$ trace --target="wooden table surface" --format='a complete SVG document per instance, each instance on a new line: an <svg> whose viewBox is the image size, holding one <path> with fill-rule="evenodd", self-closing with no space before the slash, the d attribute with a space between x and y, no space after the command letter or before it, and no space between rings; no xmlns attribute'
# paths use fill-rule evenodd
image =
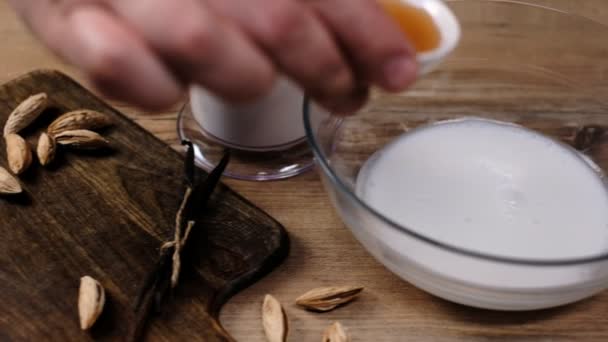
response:
<svg viewBox="0 0 608 342"><path fill-rule="evenodd" d="M485 340L494 338L504 340L608 340L608 293L559 309L522 313L506 313L472 309L440 300L417 289L393 275L367 254L351 235L334 212L315 171L290 180L264 184L227 180L229 185L279 220L289 231L292 243L291 254L281 267L261 281L233 298L222 311L222 323L239 341L264 341L259 308L264 294L271 293L284 303L290 319L290 341L319 341L323 328L337 319L350 329L355 341ZM41 68L56 68L74 77L79 81L86 82L77 71L54 58L30 35L5 2L0 1L0 41L4 42L0 55L0 82L4 82L30 70ZM360 299L350 305L327 314L314 314L296 308L293 302L298 295L313 287L335 284L363 284L367 289ZM145 128L169 144L177 144L175 121L178 106L167 112L151 115L129 106L113 102L114 105ZM531 2L561 8L608 24L608 0L537 0Z"/></svg>

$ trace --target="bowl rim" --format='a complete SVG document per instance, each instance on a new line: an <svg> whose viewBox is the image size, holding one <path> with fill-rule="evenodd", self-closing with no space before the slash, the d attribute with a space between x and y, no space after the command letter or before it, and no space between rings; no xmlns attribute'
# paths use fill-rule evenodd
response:
<svg viewBox="0 0 608 342"><path fill-rule="evenodd" d="M508 264L531 266L570 266L595 263L608 260L608 251L597 255L585 257L571 258L535 259L504 256L481 252L447 243L424 235L400 224L382 214L378 211L370 206L352 191L331 166L326 155L317 140L310 118L311 101L309 97L305 96L303 102L303 118L305 131L308 142L312 149L315 161L335 188L360 207L388 226L419 241L447 251L469 257ZM331 117L338 126L342 123L344 119L330 114Z"/></svg>
<svg viewBox="0 0 608 342"><path fill-rule="evenodd" d="M385 216L367 204L354 193L334 170L330 165L326 156L316 139L316 134L312 126L310 118L311 99L305 94L302 107L305 134L312 151L316 163L335 188L344 194L353 202L388 226L419 241L444 250L468 257L506 264L525 266L551 266L555 267L564 266L572 266L602 262L608 260L608 251L597 255L573 258L533 259L504 256L481 252L470 249L460 247L431 238L399 224ZM533 7L551 12L556 12L560 14L582 20L606 28L608 26L596 20L580 15L573 14L567 11L548 6L530 3L524 0L447 0L455 3L469 1L493 3L503 3ZM342 123L343 118L329 114L338 126Z"/></svg>

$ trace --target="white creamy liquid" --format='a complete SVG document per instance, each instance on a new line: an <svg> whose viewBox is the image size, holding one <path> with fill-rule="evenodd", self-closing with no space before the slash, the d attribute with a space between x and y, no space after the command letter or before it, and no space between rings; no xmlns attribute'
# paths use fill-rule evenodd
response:
<svg viewBox="0 0 608 342"><path fill-rule="evenodd" d="M466 119L444 122L420 128L404 135L372 156L360 171L357 181L357 193L369 205L393 221L423 235L450 245L493 255L520 258L547 259L579 258L605 253L608 248L608 192L601 177L592 166L575 151L535 132L517 126L481 119ZM418 260L428 266L446 264L446 260Z"/></svg>
<svg viewBox="0 0 608 342"><path fill-rule="evenodd" d="M193 116L202 128L216 140L228 146L245 150L260 151L284 150L304 140L305 134L302 117L303 100L304 96L302 91L286 79L280 79L268 95L252 103L240 105L225 102L200 87L191 87L190 98Z"/></svg>

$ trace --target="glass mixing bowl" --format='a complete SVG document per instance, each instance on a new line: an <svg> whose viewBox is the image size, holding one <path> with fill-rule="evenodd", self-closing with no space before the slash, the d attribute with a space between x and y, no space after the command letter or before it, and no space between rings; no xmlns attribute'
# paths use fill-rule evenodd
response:
<svg viewBox="0 0 608 342"><path fill-rule="evenodd" d="M608 170L608 135L604 134L608 121L608 46L604 40L608 35L608 28L591 20L557 10L516 1L482 0L449 1L462 26L462 39L457 49L435 72L425 76L407 91L395 95L374 91L367 106L354 116L339 118L306 101L304 105L304 119L308 137L330 199L346 225L366 249L391 271L420 288L445 299L476 307L504 310L525 310L545 308L573 302L592 295L608 287L608 241L604 252L575 258L549 258L533 259L478 250L431 237L413 227L402 226L375 210L356 194L357 177L362 166L376 152L401 135L417 127L438 121L473 116L515 123L540 132L574 147L601 170ZM585 234L585 227L580 227L580 234ZM530 237L523 235L517 238L524 240Z"/></svg>

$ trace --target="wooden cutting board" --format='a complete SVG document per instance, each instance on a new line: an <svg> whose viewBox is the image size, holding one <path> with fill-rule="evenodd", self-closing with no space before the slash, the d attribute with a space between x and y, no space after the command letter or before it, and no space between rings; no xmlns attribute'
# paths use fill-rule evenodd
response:
<svg viewBox="0 0 608 342"><path fill-rule="evenodd" d="M89 340L118 340L125 336L134 317L133 304L143 278L153 268L158 257L160 244L171 237L175 214L182 197L182 156L145 131L66 76L54 71L36 71L0 86L0 122L4 123L11 110L22 100L34 93L46 92L53 101L53 109L46 111L23 135L35 147L39 132L60 113L80 108L89 108L108 114L115 120L115 125L102 133L112 141L113 152L100 154L63 152L51 167L44 168L35 163L21 178L26 195L0 199L0 340L56 341ZM170 314L155 318L147 334L148 340L217 341L232 340L218 321L219 310L229 297L255 281L281 263L288 253L288 238L283 226L222 184L212 199L202 227L207 230L205 240L192 242L200 246L195 270L184 276L171 302ZM78 324L77 301L79 277L89 275L99 280L106 289L107 301L103 314L90 332L81 331ZM0 138L0 164L6 166L5 142Z"/></svg>

